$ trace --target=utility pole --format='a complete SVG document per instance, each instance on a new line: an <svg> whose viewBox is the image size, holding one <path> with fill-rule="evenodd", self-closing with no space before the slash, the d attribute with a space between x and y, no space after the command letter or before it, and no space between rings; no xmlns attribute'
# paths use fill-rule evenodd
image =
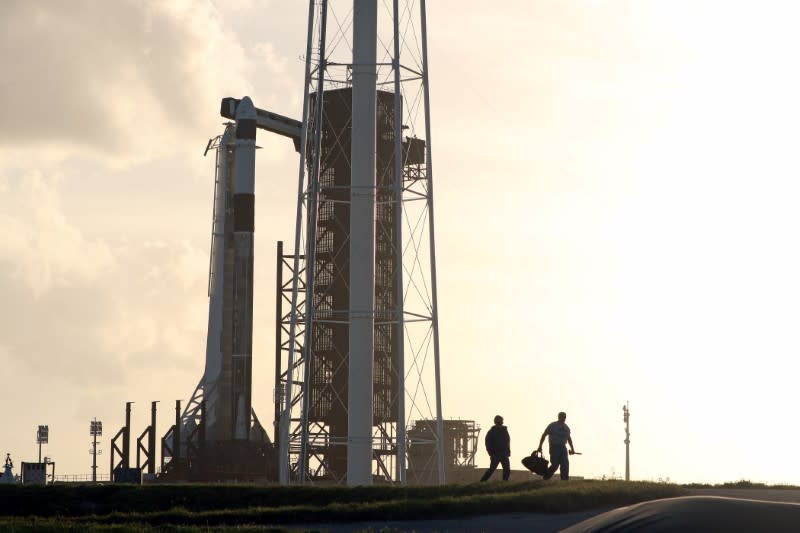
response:
<svg viewBox="0 0 800 533"><path fill-rule="evenodd" d="M630 482L630 457L629 450L630 442L629 419L630 413L629 406L629 402L626 402L622 409L623 409L623 418L625 425L625 435L626 437L624 441L626 447L625 466L625 480Z"/></svg>

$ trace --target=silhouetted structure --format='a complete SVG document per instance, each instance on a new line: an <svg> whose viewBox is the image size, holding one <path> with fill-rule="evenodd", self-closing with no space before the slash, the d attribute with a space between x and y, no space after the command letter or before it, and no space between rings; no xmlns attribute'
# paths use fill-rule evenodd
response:
<svg viewBox="0 0 800 533"><path fill-rule="evenodd" d="M444 434L443 444L445 452L445 461L447 479L471 482L475 482L475 457L478 447L480 428L473 420L443 420ZM436 445L437 439L436 420L422 420L416 422L413 428L408 430L408 466L409 470L408 479L410 484L436 484L438 480L438 466Z"/></svg>
<svg viewBox="0 0 800 533"><path fill-rule="evenodd" d="M409 420L435 418L441 435L441 402L436 292L425 4L397 2L389 10L377 10L374 2L357 0L347 20L328 25L328 2L310 4L303 121L295 241L291 255L279 255L279 264L289 266L277 281L281 291L292 285L287 310L280 308L282 341L276 347L281 365L275 388L280 414L279 443L279 478L282 484L319 478L355 485L384 480L406 482L406 431ZM377 41L395 44L389 59L378 62L374 53ZM441 440L436 442L438 482L445 482L444 453ZM408 375L414 382L410 388L404 383ZM352 43L351 49L336 43Z"/></svg>

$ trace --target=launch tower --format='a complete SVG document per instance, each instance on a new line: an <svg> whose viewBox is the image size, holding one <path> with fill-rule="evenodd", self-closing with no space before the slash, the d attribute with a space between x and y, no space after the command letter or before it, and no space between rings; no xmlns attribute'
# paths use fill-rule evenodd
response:
<svg viewBox="0 0 800 533"><path fill-rule="evenodd" d="M435 471L438 483L445 482L437 309L429 93L425 1L395 0L381 9L374 0L310 0L294 253L278 257L279 269L287 269L286 286L279 279L276 399L279 480L283 483L327 480L362 486L377 480L405 482L421 471L429 481ZM436 450L425 463L408 468L409 444ZM406 429L414 418L432 421L432 430L409 441Z"/></svg>

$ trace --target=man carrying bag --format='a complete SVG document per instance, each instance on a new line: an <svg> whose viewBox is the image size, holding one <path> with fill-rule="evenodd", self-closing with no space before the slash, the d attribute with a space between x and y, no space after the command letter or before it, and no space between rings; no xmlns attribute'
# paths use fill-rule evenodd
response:
<svg viewBox="0 0 800 533"><path fill-rule="evenodd" d="M570 428L565 424L566 416L566 412L559 412L557 421L550 423L542 434L537 452L541 453L544 440L548 436L550 448L550 460L551 464L543 478L546 480L551 478L556 471L560 468L560 474L561 480L569 480L569 455L575 454ZM567 443L569 444L570 449L567 453Z"/></svg>

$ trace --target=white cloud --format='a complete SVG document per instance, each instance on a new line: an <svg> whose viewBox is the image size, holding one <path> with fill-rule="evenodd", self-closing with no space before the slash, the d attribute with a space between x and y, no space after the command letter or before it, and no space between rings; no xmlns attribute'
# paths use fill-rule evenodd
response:
<svg viewBox="0 0 800 533"><path fill-rule="evenodd" d="M57 372L66 382L82 382L92 376L111 374L110 381L125 380L113 368L128 361L151 360L156 356L165 366L196 357L203 345L206 252L186 242L116 242L88 237L65 217L59 202L59 178L35 172L21 178L0 203L0 225L4 230L0 235L0 294L6 304L0 312L0 336L3 340L5 357L33 371ZM124 376L136 375L133 370Z"/></svg>
<svg viewBox="0 0 800 533"><path fill-rule="evenodd" d="M67 286L94 281L102 271L109 269L113 262L111 251L105 243L84 238L77 229L69 224L61 212L55 188L58 177L49 178L38 172L32 172L13 190L9 191L3 202L14 203L19 216L15 217L8 214L0 214L0 225L5 229L0 235L0 260L12 266L11 278L23 282L36 297L56 286ZM14 206L9 206L5 213L13 212Z"/></svg>
<svg viewBox="0 0 800 533"><path fill-rule="evenodd" d="M165 152L179 135L195 134L198 129L214 124L215 112L202 113L198 110L215 110L224 86L249 87L243 75L250 61L235 36L226 30L212 5L195 2L96 2L78 0L71 2L4 2L4 31L0 33L0 48L6 56L4 82L0 84L0 98L13 104L5 108L0 124L0 139L7 145L33 144L87 149L115 158L136 158Z"/></svg>

